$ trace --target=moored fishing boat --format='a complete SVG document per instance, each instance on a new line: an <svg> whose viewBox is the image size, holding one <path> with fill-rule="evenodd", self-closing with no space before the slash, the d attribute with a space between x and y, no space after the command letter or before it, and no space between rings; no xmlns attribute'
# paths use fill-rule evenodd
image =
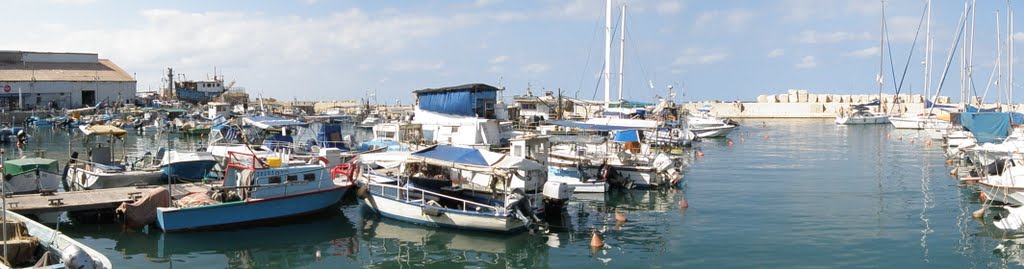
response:
<svg viewBox="0 0 1024 269"><path fill-rule="evenodd" d="M87 153L87 159L78 159L78 152L72 152L63 180L65 190L73 190L96 189L160 184L166 182L163 172L146 157L149 153L144 154L138 162L130 163L123 163L116 160L113 155L113 146L115 141L124 142L125 130L109 125L84 125L79 127L86 136L85 142L86 146L95 136L108 136L109 140L108 145L98 144L91 148ZM122 145L122 152L126 152L125 145ZM120 158L126 160L127 156Z"/></svg>
<svg viewBox="0 0 1024 269"><path fill-rule="evenodd" d="M322 156L313 164L301 163L289 164L276 157L262 159L247 153L230 152L227 160L228 164L222 186L211 187L212 195L204 193L194 193L175 201L176 207L157 207L157 224L163 231L170 232L216 228L236 224L270 220L311 213L325 209L339 202L352 183L346 179L335 180L330 177L329 167L333 163Z"/></svg>
<svg viewBox="0 0 1024 269"><path fill-rule="evenodd" d="M5 264L0 264L0 268L72 268L81 269L104 268L113 268L113 264L101 253L57 231L24 216L7 210L3 210L3 218L6 223L0 223L5 229L5 235L1 235Z"/></svg>
<svg viewBox="0 0 1024 269"><path fill-rule="evenodd" d="M217 163L212 153L204 151L185 151L171 150L164 155L159 165L160 169L169 177L177 179L194 180L203 179Z"/></svg>
<svg viewBox="0 0 1024 269"><path fill-rule="evenodd" d="M57 161L53 159L39 158L24 158L4 161L2 167L4 193L18 194L48 192L55 192L60 188L61 182L61 178Z"/></svg>

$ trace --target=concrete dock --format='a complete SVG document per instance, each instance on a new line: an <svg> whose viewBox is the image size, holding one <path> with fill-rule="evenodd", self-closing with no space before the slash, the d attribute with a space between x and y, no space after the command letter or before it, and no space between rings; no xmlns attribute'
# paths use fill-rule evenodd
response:
<svg viewBox="0 0 1024 269"><path fill-rule="evenodd" d="M94 190L67 192L57 192L51 195L32 194L16 195L9 196L5 198L7 209L22 214L30 214L67 211L68 212L114 209L124 202L132 202L139 198L145 193L159 186L167 187L167 185L128 187ZM195 183L171 184L171 193L174 198L179 198L193 192L204 192L209 189L201 184Z"/></svg>

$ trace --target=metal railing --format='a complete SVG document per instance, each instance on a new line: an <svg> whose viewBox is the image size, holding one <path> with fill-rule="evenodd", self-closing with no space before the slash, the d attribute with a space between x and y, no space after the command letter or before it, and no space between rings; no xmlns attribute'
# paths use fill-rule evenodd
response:
<svg viewBox="0 0 1024 269"><path fill-rule="evenodd" d="M436 206L427 204L427 194L432 195L442 199L446 199L461 203L460 211L479 213L492 212L497 216L509 214L504 207L497 207L450 196L431 191L403 186L373 183L368 183L369 190L383 196L405 202L416 203L434 207L443 208L439 205ZM410 194L417 194L419 199L412 199ZM468 206L475 206L475 210L470 210Z"/></svg>

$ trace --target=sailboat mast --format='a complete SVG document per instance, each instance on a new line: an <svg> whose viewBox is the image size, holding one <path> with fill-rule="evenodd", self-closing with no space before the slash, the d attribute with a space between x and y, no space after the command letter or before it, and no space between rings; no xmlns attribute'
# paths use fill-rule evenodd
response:
<svg viewBox="0 0 1024 269"><path fill-rule="evenodd" d="M604 99L606 107L610 107L610 68L611 60L610 60L612 36L611 35L611 0L606 0L606 14L605 37L605 62L603 70L604 84Z"/></svg>
<svg viewBox="0 0 1024 269"><path fill-rule="evenodd" d="M1000 28L999 26L1001 23L999 16L999 12L1000 11L996 10L996 24L997 46L997 56L996 67L997 73L996 78L997 92L999 92L999 97L1003 96L1004 92L1001 85L1006 83L1001 83L1002 79L1002 67L1003 63L1002 54L1002 48L1001 46L1002 40ZM1002 102L1001 97L999 102Z"/></svg>
<svg viewBox="0 0 1024 269"><path fill-rule="evenodd" d="M1012 7L1007 0L1007 9L1008 7L1007 16L1007 22L1008 26L1007 35L1007 50L1008 56L1007 65L1007 79L1008 103L1012 106L1014 101L1013 96L1013 89L1014 83L1013 78L1014 74L1013 67L1014 52L1013 31L1013 11Z"/></svg>
<svg viewBox="0 0 1024 269"><path fill-rule="evenodd" d="M885 19L885 1L883 0L881 1L882 7L881 11L880 34L880 47L879 55L880 53L879 62L879 72L876 78L878 85L879 96L878 97L880 109L884 110L885 106L882 102L882 92L884 83L883 74L884 70L885 32L886 28Z"/></svg>
<svg viewBox="0 0 1024 269"><path fill-rule="evenodd" d="M623 90L624 58L625 34L626 28L625 24L626 8L626 4L622 4L621 17L620 19L621 23L620 52L619 73L619 82L618 86L619 90L618 95L618 99L621 100L623 99Z"/></svg>
<svg viewBox="0 0 1024 269"><path fill-rule="evenodd" d="M931 28L931 19L932 7L931 0L928 0L926 5L927 5L925 46L925 52L924 69L925 79L924 83L925 91L925 99L929 98L931 89L931 75L932 53L932 37L930 32Z"/></svg>

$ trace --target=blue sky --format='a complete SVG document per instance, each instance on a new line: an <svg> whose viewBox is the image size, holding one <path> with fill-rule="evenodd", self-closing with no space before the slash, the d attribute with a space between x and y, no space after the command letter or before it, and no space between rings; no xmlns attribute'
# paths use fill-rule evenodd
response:
<svg viewBox="0 0 1024 269"><path fill-rule="evenodd" d="M603 62L604 0L535 1L487 0L467 1L338 1L316 0L280 1L149 1L45 0L4 2L5 9L25 12L5 12L0 50L96 52L137 76L140 90L156 89L167 66L191 78L204 78L216 70L252 93L287 100L359 99L374 91L381 102L409 104L412 90L477 82L506 86L505 96L520 95L531 84L535 94L560 88L569 96L603 98L598 78ZM758 95L783 93L788 89L807 89L813 93L877 93L880 2L869 0L684 1L615 0L615 20L618 24L619 5L627 3L625 98L651 101L655 95L665 95L667 84L686 91L685 100L754 100ZM1007 1L982 1L977 3L974 85L980 95L988 87L987 101L999 97L989 80L996 58L995 10L1000 10L1001 30L1005 39ZM893 0L886 3L894 65L902 72L925 2L921 0ZM932 33L935 41L934 80L938 82L964 6L962 1L934 1ZM923 84L921 40L911 62L904 87L918 94ZM958 55L942 89L943 95L959 96L959 59ZM894 93L887 63L885 92ZM1015 27L1014 41L1024 40L1024 28ZM617 72L617 40L612 67Z"/></svg>

